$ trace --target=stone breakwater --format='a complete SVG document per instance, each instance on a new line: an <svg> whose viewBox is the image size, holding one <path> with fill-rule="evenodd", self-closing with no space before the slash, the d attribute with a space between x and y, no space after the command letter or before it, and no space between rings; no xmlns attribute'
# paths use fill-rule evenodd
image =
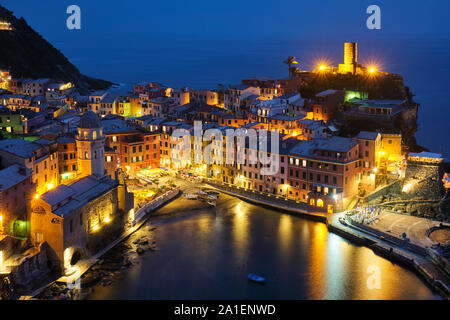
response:
<svg viewBox="0 0 450 320"><path fill-rule="evenodd" d="M444 298L450 299L450 279L447 273L433 262L426 249L410 244L413 247L406 249L399 246L399 244L386 233L382 233L369 227L361 228L357 225L341 222L342 214L338 214L327 221L327 226L329 230L349 240L359 244L364 245L370 248L376 253L392 261L398 262L410 268L414 271L423 279L437 292Z"/></svg>

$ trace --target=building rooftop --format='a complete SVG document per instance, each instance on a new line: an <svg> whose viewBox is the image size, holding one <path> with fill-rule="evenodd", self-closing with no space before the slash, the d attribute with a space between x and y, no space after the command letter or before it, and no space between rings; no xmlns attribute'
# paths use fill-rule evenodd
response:
<svg viewBox="0 0 450 320"><path fill-rule="evenodd" d="M86 111L80 119L80 120L78 124L78 128L86 129L99 128L101 127L101 123L99 118L98 117L94 112L90 111Z"/></svg>
<svg viewBox="0 0 450 320"><path fill-rule="evenodd" d="M308 141L302 140L298 141L290 150L290 153L293 154L305 156L314 156L314 150L322 150L338 152L346 152L350 150L353 146L357 144L357 141L353 139L335 136L331 136L333 137L322 139L315 139Z"/></svg>
<svg viewBox="0 0 450 320"><path fill-rule="evenodd" d="M440 154L428 152L422 152L418 153L409 153L408 157L417 157L426 158L441 159L442 157L442 155Z"/></svg>
<svg viewBox="0 0 450 320"><path fill-rule="evenodd" d="M98 179L93 176L87 176L76 181L68 185L61 185L43 194L40 198L52 206L52 212L61 217L66 218L68 217L88 203L102 195L116 186L116 181L106 177Z"/></svg>
<svg viewBox="0 0 450 320"><path fill-rule="evenodd" d="M318 97L324 97L328 95L333 94L339 91L337 90L333 89L330 89L323 91L316 94L315 96Z"/></svg>
<svg viewBox="0 0 450 320"><path fill-rule="evenodd" d="M43 147L36 143L25 140L19 139L7 139L0 141L0 150L5 151L18 156L22 158L29 158L33 156L35 151Z"/></svg>
<svg viewBox="0 0 450 320"><path fill-rule="evenodd" d="M280 113L269 117L268 118L273 120L290 121L295 121L300 120L304 118L304 115L300 115L294 116L295 117L290 116Z"/></svg>
<svg viewBox="0 0 450 320"><path fill-rule="evenodd" d="M0 170L0 191L6 190L20 183L25 180L30 178L31 170L21 166L17 164L14 164L4 169Z"/></svg>
<svg viewBox="0 0 450 320"><path fill-rule="evenodd" d="M377 132L361 131L356 137L357 139L372 140L376 140L379 135L379 133Z"/></svg>
<svg viewBox="0 0 450 320"><path fill-rule="evenodd" d="M251 87L251 85L245 84L237 84L235 85L230 85L230 89L239 90L244 90L250 87Z"/></svg>
<svg viewBox="0 0 450 320"><path fill-rule="evenodd" d="M60 144L62 144L75 143L75 139L71 137L64 136L57 138L57 143Z"/></svg>
<svg viewBox="0 0 450 320"><path fill-rule="evenodd" d="M112 92L108 92L102 97L101 102L104 103L113 103L119 98L119 94L117 93Z"/></svg>
<svg viewBox="0 0 450 320"><path fill-rule="evenodd" d="M390 108L401 105L406 101L404 100L376 100L364 99L354 98L349 100L350 103L356 104L365 107L375 107Z"/></svg>
<svg viewBox="0 0 450 320"><path fill-rule="evenodd" d="M117 119L102 120L101 122L103 129L103 130L106 134L117 133L135 132L137 131L136 127L135 127L122 118L115 118Z"/></svg>

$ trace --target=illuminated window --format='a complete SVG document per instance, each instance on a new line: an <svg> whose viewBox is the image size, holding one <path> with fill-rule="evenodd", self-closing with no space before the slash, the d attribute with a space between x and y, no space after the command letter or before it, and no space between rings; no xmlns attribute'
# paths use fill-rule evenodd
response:
<svg viewBox="0 0 450 320"><path fill-rule="evenodd" d="M97 133L95 130L93 133L93 138L95 141L97 137Z"/></svg>
<svg viewBox="0 0 450 320"><path fill-rule="evenodd" d="M310 199L310 205L313 206L315 205L315 200L314 199Z"/></svg>
<svg viewBox="0 0 450 320"><path fill-rule="evenodd" d="M323 207L324 205L323 200L322 199L318 199L317 202L317 207Z"/></svg>

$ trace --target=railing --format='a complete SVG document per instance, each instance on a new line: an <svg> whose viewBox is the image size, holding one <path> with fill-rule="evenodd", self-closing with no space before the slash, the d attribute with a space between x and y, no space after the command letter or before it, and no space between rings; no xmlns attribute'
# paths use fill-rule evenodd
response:
<svg viewBox="0 0 450 320"><path fill-rule="evenodd" d="M176 188L176 189L171 190L156 198L151 201L144 206L140 208L136 211L134 220L134 224L140 221L145 215L151 211L156 209L179 194L180 190L180 189Z"/></svg>

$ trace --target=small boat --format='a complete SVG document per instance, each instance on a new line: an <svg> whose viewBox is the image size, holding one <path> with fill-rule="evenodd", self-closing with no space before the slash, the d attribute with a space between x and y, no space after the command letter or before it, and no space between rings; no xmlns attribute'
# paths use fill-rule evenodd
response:
<svg viewBox="0 0 450 320"><path fill-rule="evenodd" d="M207 201L208 204L215 207L216 206L216 202L214 201Z"/></svg>
<svg viewBox="0 0 450 320"><path fill-rule="evenodd" d="M199 189L198 194L202 195L206 195L208 194L204 191L200 190Z"/></svg>
<svg viewBox="0 0 450 320"><path fill-rule="evenodd" d="M248 275L248 279L251 281L258 283L265 283L265 278L262 277L255 274L249 273Z"/></svg>
<svg viewBox="0 0 450 320"><path fill-rule="evenodd" d="M188 199L197 199L198 195L197 197L197 194L191 193L187 193L189 194L184 194L184 197Z"/></svg>
<svg viewBox="0 0 450 320"><path fill-rule="evenodd" d="M215 200L218 199L218 196L210 194L208 194L207 198L208 196L208 200L209 199Z"/></svg>

